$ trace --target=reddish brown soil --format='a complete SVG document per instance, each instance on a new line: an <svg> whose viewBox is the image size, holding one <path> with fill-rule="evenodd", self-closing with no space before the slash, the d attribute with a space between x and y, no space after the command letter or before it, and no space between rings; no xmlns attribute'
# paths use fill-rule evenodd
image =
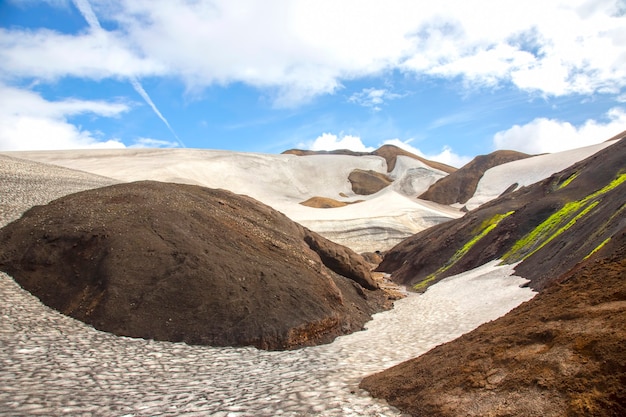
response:
<svg viewBox="0 0 626 417"><path fill-rule="evenodd" d="M503 317L487 324L449 343L437 347L422 356L362 380L361 386L375 396L384 398L393 405L414 416L607 416L616 417L626 415L626 290L626 229L623 229L602 249L586 261L576 266L534 298Z"/></svg>
<svg viewBox="0 0 626 417"><path fill-rule="evenodd" d="M51 307L100 329L120 335L210 345L251 345L266 349L286 349L328 342L337 336L361 329L373 313L389 307L388 300L373 279L367 262L349 249L333 243L295 223L282 214L246 196L194 186L153 182L139 182L96 189L70 195L30 210L20 219L0 230L0 269L10 274L21 285Z"/></svg>
<svg viewBox="0 0 626 417"><path fill-rule="evenodd" d="M345 206L351 204L362 202L363 200L348 202L340 201L333 199L325 197L321 197L312 197L300 203L302 205L314 208L336 208Z"/></svg>

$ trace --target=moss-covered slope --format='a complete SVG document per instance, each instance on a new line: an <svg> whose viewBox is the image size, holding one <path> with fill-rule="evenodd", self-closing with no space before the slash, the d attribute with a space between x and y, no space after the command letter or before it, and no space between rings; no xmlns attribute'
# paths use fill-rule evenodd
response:
<svg viewBox="0 0 626 417"><path fill-rule="evenodd" d="M443 278L481 265L489 261L500 258L509 263L521 262L516 269L519 274L531 280L531 287L538 289L544 288L552 278L565 272L606 242L626 225L626 140L622 139L614 145L541 182L501 197L467 214L463 218L439 225L411 237L388 252L378 270L391 273L395 280L421 290Z"/></svg>

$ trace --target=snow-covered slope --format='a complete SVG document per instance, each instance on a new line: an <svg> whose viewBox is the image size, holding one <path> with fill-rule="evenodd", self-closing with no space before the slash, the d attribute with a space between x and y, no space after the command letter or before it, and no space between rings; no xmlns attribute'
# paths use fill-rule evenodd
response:
<svg viewBox="0 0 626 417"><path fill-rule="evenodd" d="M284 213L294 220L358 252L386 250L405 238L432 225L461 216L460 212L451 208L417 200L416 196L445 174L411 158L400 156L390 176L396 180L391 187L369 196L355 195L347 176L355 169L368 170L388 174L385 158L374 156L322 155L300 156L284 154L280 155L192 149L123 149L119 150L83 150L9 153L15 157L48 163L109 177L119 181L153 180L194 184L215 188L221 188L253 197ZM324 197L347 202L362 201L348 206L330 209L311 208L299 204L312 197Z"/></svg>
<svg viewBox="0 0 626 417"><path fill-rule="evenodd" d="M466 204L467 209L471 210L483 204L496 198L516 183L516 188L533 184L586 158L615 143L616 140L604 142L594 145L561 152L540 155L503 164L487 170L479 182L475 194Z"/></svg>

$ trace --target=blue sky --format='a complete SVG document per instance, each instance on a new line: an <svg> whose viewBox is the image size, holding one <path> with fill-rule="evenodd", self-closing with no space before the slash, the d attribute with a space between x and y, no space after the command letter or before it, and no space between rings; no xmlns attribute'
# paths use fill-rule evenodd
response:
<svg viewBox="0 0 626 417"><path fill-rule="evenodd" d="M379 1L355 0L188 0L4 0L0 6L0 150L61 149L116 147L181 147L276 153L292 148L372 150L389 142L426 157L460 167L474 156L498 149L513 149L530 153L553 152L600 142L626 129L626 2L620 0L438 1L399 0Z"/></svg>

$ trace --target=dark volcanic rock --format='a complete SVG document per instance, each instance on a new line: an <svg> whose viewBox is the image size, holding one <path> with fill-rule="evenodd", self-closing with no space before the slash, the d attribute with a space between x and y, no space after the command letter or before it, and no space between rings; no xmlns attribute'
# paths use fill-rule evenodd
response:
<svg viewBox="0 0 626 417"><path fill-rule="evenodd" d="M491 168L509 162L529 157L530 155L514 151L502 150L486 155L482 155L478 156L461 168L447 176L440 179L418 198L428 200L442 204L449 205L456 203L464 204L473 196L480 180L486 171Z"/></svg>
<svg viewBox="0 0 626 417"><path fill-rule="evenodd" d="M503 259L508 263L522 262L516 267L517 274L531 280L530 287L541 290L552 280L571 268L626 225L626 138L613 145L559 173L543 181L502 196L468 213L464 217L432 227L405 240L389 251L377 270L391 273L394 280L421 290L442 278L474 268L495 259Z"/></svg>
<svg viewBox="0 0 626 417"><path fill-rule="evenodd" d="M368 170L354 169L349 175L348 180L350 181L353 192L362 195L371 195L383 189L392 183L392 179L385 175L374 171Z"/></svg>
<svg viewBox="0 0 626 417"><path fill-rule="evenodd" d="M266 349L285 349L328 342L340 335L361 329L372 313L387 307L385 298L373 280L364 259L347 248L337 245L289 220L286 216L251 198L224 191L186 185L151 182L140 182L111 186L70 195L30 210L20 219L0 230L0 269L10 274L23 287L60 312L118 335L210 345L251 345Z"/></svg>
<svg viewBox="0 0 626 417"><path fill-rule="evenodd" d="M414 416L526 416L530 417L561 416L599 416L614 417L626 415L626 350L624 346L626 335L626 227L622 228L606 245L589 258L569 271L533 299L523 304L506 315L448 343L437 347L419 357L364 379L360 386L375 396L385 398L389 403Z"/></svg>

